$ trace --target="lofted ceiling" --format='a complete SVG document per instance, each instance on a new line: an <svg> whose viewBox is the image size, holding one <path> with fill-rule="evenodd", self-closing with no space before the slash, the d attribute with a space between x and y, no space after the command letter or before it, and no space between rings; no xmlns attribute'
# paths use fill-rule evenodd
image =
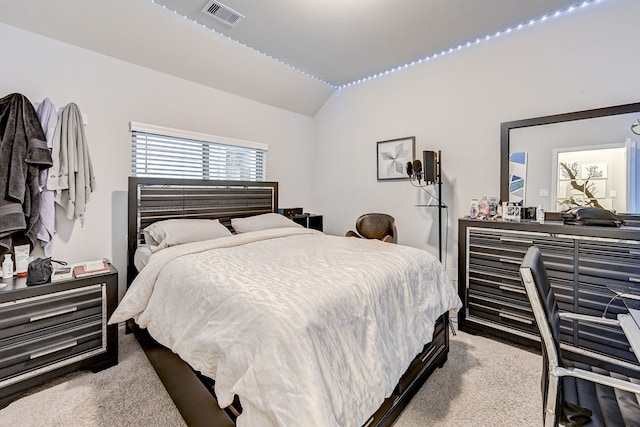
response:
<svg viewBox="0 0 640 427"><path fill-rule="evenodd" d="M43 0L36 1L0 0L0 22L201 84L291 111L313 116L336 89L358 81L516 26L586 2L573 0L247 0L221 0L222 4L243 16L233 27L202 11L209 0Z"/></svg>

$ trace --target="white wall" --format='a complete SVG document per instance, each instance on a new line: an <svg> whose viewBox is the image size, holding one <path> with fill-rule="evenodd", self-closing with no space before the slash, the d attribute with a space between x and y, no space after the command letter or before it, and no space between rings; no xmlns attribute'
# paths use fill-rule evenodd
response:
<svg viewBox="0 0 640 427"><path fill-rule="evenodd" d="M128 123L134 121L265 143L269 145L267 180L280 181L280 206L301 206L313 208L312 186L313 154L313 119L196 84L8 26L0 23L0 50L3 56L0 71L0 97L16 92L24 94L34 103L49 97L58 108L74 101L88 117L86 132L97 180L97 189L88 205L84 228L77 222L70 222L61 215L57 216L58 233L54 242L53 257L71 262L107 257L113 260L120 273L120 288L122 293L126 269L126 194L131 158L131 144Z"/></svg>
<svg viewBox="0 0 640 427"><path fill-rule="evenodd" d="M437 255L436 211L414 206L423 199L420 190L414 188L406 181L376 181L376 141L415 135L417 150L442 150L442 164L445 186L443 200L449 207L448 269L452 276L457 265L457 219L466 214L472 197L499 196L500 122L634 102L640 97L640 62L637 58L638 22L640 3L636 0L613 0L599 2L565 15L455 52L413 67L339 91L333 95L316 116L316 139L315 143L317 204L324 215L325 232L341 235L353 225L356 217L365 212L384 211L396 217L400 243L425 248Z"/></svg>
<svg viewBox="0 0 640 427"><path fill-rule="evenodd" d="M280 181L280 207L302 207L324 214L325 232L342 235L362 212L384 211L397 217L400 243L425 248L437 255L436 211L414 206L429 199L406 181L376 182L376 141L416 135L417 154L426 149L443 151L444 201L449 207L447 267L452 274L457 264L457 219L467 213L470 198L499 195L499 128L500 122L638 101L640 90L640 63L634 55L640 4L637 0L606 0L566 15L438 58L393 74L336 92L314 119L281 110L0 24L0 49L4 55L0 71L0 96L14 92L24 93L35 103L48 96L59 107L75 101L88 116L87 134L96 170L98 188L89 204L84 229L78 223L60 222L53 255L72 262L106 256L112 258L121 272L121 287L125 272L126 185L130 164L129 120L269 143L268 179Z"/></svg>

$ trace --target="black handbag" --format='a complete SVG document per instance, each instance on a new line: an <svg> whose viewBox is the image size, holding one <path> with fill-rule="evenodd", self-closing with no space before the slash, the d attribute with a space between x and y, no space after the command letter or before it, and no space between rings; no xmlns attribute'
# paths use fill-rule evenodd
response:
<svg viewBox="0 0 640 427"><path fill-rule="evenodd" d="M42 258L38 257L29 263L27 274L27 286L50 283L53 272L52 261L62 265L66 265L66 262L62 261L53 260L50 258Z"/></svg>
<svg viewBox="0 0 640 427"><path fill-rule="evenodd" d="M614 227L620 227L623 223L623 221L610 211L602 208L592 207L576 207L562 212L560 214L563 219L564 224L569 225L605 226Z"/></svg>

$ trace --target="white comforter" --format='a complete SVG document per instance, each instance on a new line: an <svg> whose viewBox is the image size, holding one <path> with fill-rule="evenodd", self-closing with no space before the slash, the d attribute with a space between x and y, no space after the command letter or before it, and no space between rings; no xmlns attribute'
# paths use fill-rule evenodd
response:
<svg viewBox="0 0 640 427"><path fill-rule="evenodd" d="M254 232L167 248L155 253L129 289L109 322L122 322L132 317L160 343L171 349L195 369L216 380L215 389L221 408L231 404L235 393L244 407L236 426L361 426L392 391L410 362L432 337L435 319L445 312L461 305L438 260L424 250L372 240L329 236L309 229L288 228Z"/></svg>

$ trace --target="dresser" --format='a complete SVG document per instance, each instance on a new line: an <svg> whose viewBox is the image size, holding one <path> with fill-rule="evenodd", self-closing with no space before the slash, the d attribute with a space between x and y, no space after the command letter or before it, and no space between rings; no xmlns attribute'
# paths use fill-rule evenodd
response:
<svg viewBox="0 0 640 427"><path fill-rule="evenodd" d="M96 371L115 365L118 361L117 325L106 325L117 303L118 272L112 266L108 273L77 279L72 279L46 284L26 287L26 278L2 279L4 285L0 289L0 408L4 407L26 390L57 376L81 369L89 369Z"/></svg>
<svg viewBox="0 0 640 427"><path fill-rule="evenodd" d="M461 219L459 223L459 293L464 305L459 312L459 329L472 333L487 333L530 346L540 347L540 341L527 296L519 276L519 267L528 248L536 244L541 250L545 264L560 310L583 314L613 318L627 311L623 301L612 290L616 285L640 290L640 228L626 227L619 228L568 226L558 222L548 221L544 223L492 221ZM562 319L561 328L561 348L565 357L607 367L616 366L627 370L636 377L640 375L640 365L621 329L616 327L590 324Z"/></svg>

